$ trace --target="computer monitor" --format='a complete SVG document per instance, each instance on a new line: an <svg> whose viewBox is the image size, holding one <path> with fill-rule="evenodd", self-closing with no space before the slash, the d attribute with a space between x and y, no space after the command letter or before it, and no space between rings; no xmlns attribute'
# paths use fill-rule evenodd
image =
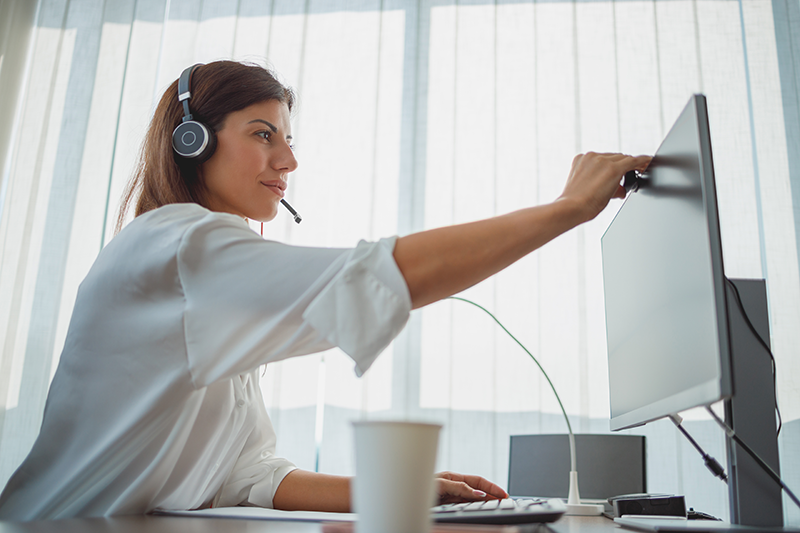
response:
<svg viewBox="0 0 800 533"><path fill-rule="evenodd" d="M629 196L602 238L612 431L638 425L700 405L708 405L731 395L730 362L723 263L710 144L702 97L698 96L690 101L659 148L637 191Z"/></svg>
<svg viewBox="0 0 800 533"><path fill-rule="evenodd" d="M770 361L755 346L724 272L713 162L705 96L697 94L691 98L656 153L650 165L602 237L602 250L607 332L611 430L633 427L699 406L708 406L720 400L726 400L726 420L740 435L748 433L777 470L777 438L775 434L774 402ZM728 463L732 523L752 525L782 525L781 491L730 441ZM757 374L759 387L749 386ZM749 378L736 384L737 374ZM765 296L760 309L766 315ZM756 358L757 370L749 368Z"/></svg>

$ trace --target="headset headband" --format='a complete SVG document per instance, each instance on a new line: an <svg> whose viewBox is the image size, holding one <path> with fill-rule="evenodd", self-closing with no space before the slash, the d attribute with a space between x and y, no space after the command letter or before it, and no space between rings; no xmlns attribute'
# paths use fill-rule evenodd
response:
<svg viewBox="0 0 800 533"><path fill-rule="evenodd" d="M194 70L201 66L203 64L196 64L186 68L182 73L179 79L178 88L178 101L183 103L184 115L182 122L192 120L192 115L189 106L189 100L191 97L191 80Z"/></svg>

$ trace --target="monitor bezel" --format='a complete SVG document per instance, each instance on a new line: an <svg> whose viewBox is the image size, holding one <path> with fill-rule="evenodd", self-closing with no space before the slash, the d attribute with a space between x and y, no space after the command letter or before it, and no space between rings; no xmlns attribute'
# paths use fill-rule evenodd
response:
<svg viewBox="0 0 800 533"><path fill-rule="evenodd" d="M708 405L730 398L733 393L733 378L731 374L731 351L728 320L727 301L720 226L706 98L701 94L694 94L678 117L682 117L690 107L694 108L699 144L700 177L707 227L716 314L720 375L716 378L614 417L609 412L610 430L617 431L643 425L687 409ZM673 126L665 138L669 137L675 126ZM617 217L609 224L609 230Z"/></svg>

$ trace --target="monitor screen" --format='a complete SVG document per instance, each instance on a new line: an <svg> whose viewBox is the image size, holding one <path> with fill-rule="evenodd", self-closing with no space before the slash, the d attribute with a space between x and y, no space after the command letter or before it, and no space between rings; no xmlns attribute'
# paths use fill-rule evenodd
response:
<svg viewBox="0 0 800 533"><path fill-rule="evenodd" d="M602 238L602 248L609 372L611 430L635 426L697 406L710 404L731 395L730 361L723 267L712 158L705 97L696 94L691 99L657 151L636 192L630 194Z"/></svg>

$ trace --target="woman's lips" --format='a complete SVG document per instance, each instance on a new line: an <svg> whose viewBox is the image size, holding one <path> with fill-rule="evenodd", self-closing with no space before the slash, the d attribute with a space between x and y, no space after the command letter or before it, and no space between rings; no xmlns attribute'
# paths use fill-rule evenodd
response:
<svg viewBox="0 0 800 533"><path fill-rule="evenodd" d="M268 182L260 182L282 199L285 195L286 183L281 181L272 181Z"/></svg>

